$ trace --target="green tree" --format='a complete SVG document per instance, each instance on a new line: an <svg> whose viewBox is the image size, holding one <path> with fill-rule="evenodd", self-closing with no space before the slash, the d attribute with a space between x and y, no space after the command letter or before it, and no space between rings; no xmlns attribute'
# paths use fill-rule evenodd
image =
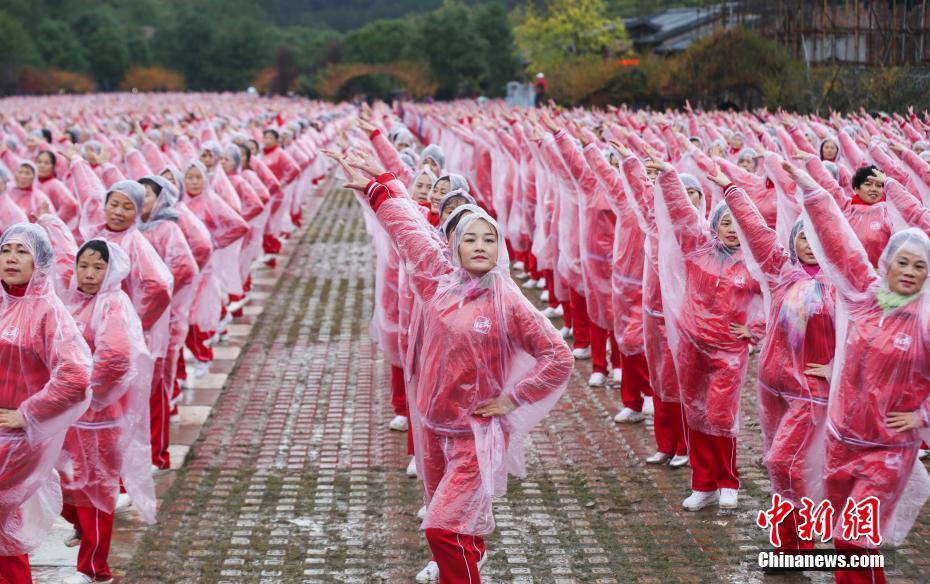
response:
<svg viewBox="0 0 930 584"><path fill-rule="evenodd" d="M414 52L412 46L416 39L417 29L412 22L404 20L382 20L372 22L345 35L343 42L345 61L350 62L377 64L410 58Z"/></svg>
<svg viewBox="0 0 930 584"><path fill-rule="evenodd" d="M505 7L497 3L476 7L474 13L474 27L487 43L484 53L484 59L487 64L487 76L482 87L484 93L493 96L499 96L504 94L506 90L506 83L514 79L519 68L517 60L514 54L514 40L508 20L508 16Z"/></svg>
<svg viewBox="0 0 930 584"><path fill-rule="evenodd" d="M84 58L88 63L90 71L103 89L112 89L118 86L130 64L130 60L125 31L110 12L103 10L84 13L74 22L73 27L82 45Z"/></svg>
<svg viewBox="0 0 930 584"><path fill-rule="evenodd" d="M427 14L420 21L420 42L435 79L439 82L438 98L450 98L469 95L479 92L486 83L489 76L489 67L485 58L489 45L488 41L476 31L471 13L465 6L450 3L433 12Z"/></svg>
<svg viewBox="0 0 930 584"><path fill-rule="evenodd" d="M567 55L601 55L605 57L623 52L630 48L629 38L621 20L609 18L604 0L552 0L543 12L537 11L532 4L527 4L525 8L515 11L515 16L519 22L513 30L516 45L533 70L543 70L553 63L565 59Z"/></svg>
<svg viewBox="0 0 930 584"><path fill-rule="evenodd" d="M0 10L0 93L9 93L15 90L21 69L26 66L38 66L42 64L42 60L30 37L19 23L5 12Z"/></svg>
<svg viewBox="0 0 930 584"><path fill-rule="evenodd" d="M66 70L80 72L87 71L89 67L88 62L84 57L81 45L75 33L67 23L59 20L44 19L38 28L36 38L37 47L43 59L49 66L56 67Z"/></svg>
<svg viewBox="0 0 930 584"><path fill-rule="evenodd" d="M204 56L201 71L202 83L205 88L216 90L244 90L250 84L258 70L271 61L271 51L263 24L251 19L239 19L222 25L218 30L211 46Z"/></svg>

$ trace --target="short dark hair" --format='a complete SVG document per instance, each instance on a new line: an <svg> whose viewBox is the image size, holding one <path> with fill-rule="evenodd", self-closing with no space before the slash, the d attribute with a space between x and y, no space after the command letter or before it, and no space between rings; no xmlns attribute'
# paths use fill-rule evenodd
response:
<svg viewBox="0 0 930 584"><path fill-rule="evenodd" d="M273 135L276 140L280 140L280 134L275 130L270 128L263 131L263 136L269 134Z"/></svg>
<svg viewBox="0 0 930 584"><path fill-rule="evenodd" d="M858 169L853 176L851 183L853 189L855 190L861 187L864 182L873 176L874 172L878 169L873 165L867 165L869 166L864 166Z"/></svg>
<svg viewBox="0 0 930 584"><path fill-rule="evenodd" d="M109 263L109 250L107 245L103 240L97 239L92 239L83 244L76 255L76 262L80 259L83 254L88 250L96 252L100 255L104 262Z"/></svg>
<svg viewBox="0 0 930 584"><path fill-rule="evenodd" d="M146 187L150 187L156 196L160 194L162 187L157 182L152 179L146 177L137 181L142 185Z"/></svg>
<svg viewBox="0 0 930 584"><path fill-rule="evenodd" d="M57 158L54 152L47 150L43 150L36 156L36 160L43 155L48 155L50 159L53 169L53 174L55 168L57 164Z"/></svg>
<svg viewBox="0 0 930 584"><path fill-rule="evenodd" d="M445 232L447 240L451 241L451 235L455 230L462 219L472 213L471 211L462 211L448 219L445 229Z"/></svg>
<svg viewBox="0 0 930 584"><path fill-rule="evenodd" d="M47 143L52 143L53 136L52 135L51 131L48 129L42 129L41 132L43 136Z"/></svg>

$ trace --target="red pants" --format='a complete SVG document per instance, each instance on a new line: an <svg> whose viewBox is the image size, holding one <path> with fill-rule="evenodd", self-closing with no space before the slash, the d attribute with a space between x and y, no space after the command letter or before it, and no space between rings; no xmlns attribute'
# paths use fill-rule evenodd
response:
<svg viewBox="0 0 930 584"><path fill-rule="evenodd" d="M864 568L853 570L839 570L835 571L835 581L839 584L885 584L886 580L883 568ZM880 553L876 550L872 549L864 549L834 537L834 547L838 550L853 550L863 553L875 554Z"/></svg>
<svg viewBox="0 0 930 584"><path fill-rule="evenodd" d="M683 416L680 404L676 402L662 402L656 394L653 399L654 409L654 432L658 452L673 455L684 455L688 453L688 449L685 434ZM626 379L626 371L624 371L624 383Z"/></svg>
<svg viewBox="0 0 930 584"><path fill-rule="evenodd" d="M643 402L643 396L651 396L652 392L649 380L648 367L644 352L631 356L620 354L620 363L623 374L621 386L621 398L624 406L638 412L642 410Z"/></svg>
<svg viewBox="0 0 930 584"><path fill-rule="evenodd" d="M396 416L408 416L405 389L404 372L403 368L399 367L391 366L391 404Z"/></svg>
<svg viewBox="0 0 930 584"><path fill-rule="evenodd" d="M814 541L800 539L798 530L799 516L797 509L793 509L778 526L777 531L779 535L781 546L776 551L789 552L814 549Z"/></svg>
<svg viewBox="0 0 930 584"><path fill-rule="evenodd" d="M185 342L186 346L190 349L197 361L204 362L208 362L212 361L214 357L212 347L205 345L206 341L210 339L214 335L214 331L202 331L195 325L191 325Z"/></svg>
<svg viewBox="0 0 930 584"><path fill-rule="evenodd" d="M587 310L585 297L578 293L573 288L570 293L571 316L574 340L574 344L573 348L577 349L589 347L591 343L590 336L590 327L591 325Z"/></svg>
<svg viewBox="0 0 930 584"><path fill-rule="evenodd" d="M736 437L725 437L710 435L688 428L687 432L689 453L692 470L692 490L708 492L723 488L738 489L740 484L736 467Z"/></svg>
<svg viewBox="0 0 930 584"><path fill-rule="evenodd" d="M0 584L32 584L31 568L29 562L28 553L16 556L0 556Z"/></svg>
<svg viewBox="0 0 930 584"><path fill-rule="evenodd" d="M266 233L263 237L262 248L264 253L269 254L277 254L281 252L282 245L279 239L272 234Z"/></svg>
<svg viewBox="0 0 930 584"><path fill-rule="evenodd" d="M613 333L601 328L592 322L589 327L589 332L591 345L592 367L592 371L605 374L608 372L607 353L608 340L611 348L610 363L612 369L621 368L621 355L615 338Z"/></svg>
<svg viewBox="0 0 930 584"><path fill-rule="evenodd" d="M547 289L549 298L548 303L551 308L557 308L559 304L555 291L555 276L553 270L543 270L542 275L546 280L546 289Z"/></svg>
<svg viewBox="0 0 930 584"><path fill-rule="evenodd" d="M94 508L81 507L65 504L62 511L62 516L73 525L81 533L81 541L78 556L77 572L78 571L94 579L109 579L111 575L108 560L114 520L113 515Z"/></svg>
<svg viewBox="0 0 930 584"><path fill-rule="evenodd" d="M459 534L444 529L426 528L425 533L428 544L433 555L433 560L438 563L440 575L440 584L480 584L481 580L478 569L478 563L486 550L484 541L481 536Z"/></svg>
<svg viewBox="0 0 930 584"><path fill-rule="evenodd" d="M168 364L165 358L160 358L155 361L153 372L150 399L150 434L152 458L152 464L159 468L166 469L170 467L170 462L168 452L169 441L170 401L170 393L174 388L167 386L169 378Z"/></svg>
<svg viewBox="0 0 930 584"><path fill-rule="evenodd" d="M537 261L535 257L531 252L527 251L525 254L525 259L526 271L529 275L531 279L538 280L542 275L537 266Z"/></svg>

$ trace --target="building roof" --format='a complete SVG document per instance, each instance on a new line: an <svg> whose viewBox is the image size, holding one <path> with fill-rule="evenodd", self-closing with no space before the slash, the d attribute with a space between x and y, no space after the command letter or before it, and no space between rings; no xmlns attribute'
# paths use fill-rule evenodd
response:
<svg viewBox="0 0 930 584"><path fill-rule="evenodd" d="M629 19L625 21L626 28L635 44L652 45L657 45L666 39L679 35L720 18L722 7L719 3L706 7L691 7L671 9L648 17Z"/></svg>

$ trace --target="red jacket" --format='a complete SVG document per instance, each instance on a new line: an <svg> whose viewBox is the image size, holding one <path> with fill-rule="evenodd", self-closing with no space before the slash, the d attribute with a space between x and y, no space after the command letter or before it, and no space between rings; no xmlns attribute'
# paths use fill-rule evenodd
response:
<svg viewBox="0 0 930 584"><path fill-rule="evenodd" d="M263 151L262 161L265 163L282 185L286 185L295 180L300 173L300 168L291 156L279 147L275 147Z"/></svg>

